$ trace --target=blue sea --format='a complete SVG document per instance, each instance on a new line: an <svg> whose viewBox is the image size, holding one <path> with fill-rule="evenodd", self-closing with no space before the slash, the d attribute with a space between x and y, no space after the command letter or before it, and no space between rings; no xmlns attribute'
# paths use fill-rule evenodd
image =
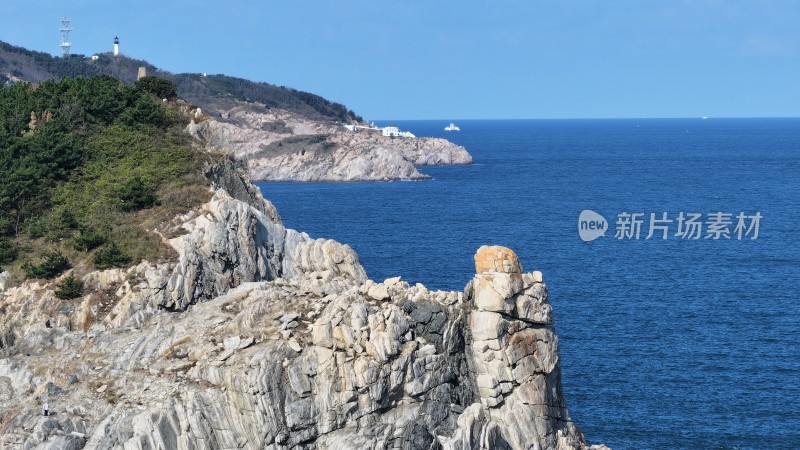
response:
<svg viewBox="0 0 800 450"><path fill-rule="evenodd" d="M419 136L445 137L466 147L476 160L472 166L420 168L434 179L414 182L360 183L259 183L264 195L274 202L288 227L347 243L357 251L370 277L379 280L398 275L431 288L461 290L474 273L473 253L483 244L506 245L517 252L526 271L541 270L550 292L560 344L564 388L571 415L591 443L604 443L615 449L800 449L800 130L800 119L713 119L460 121L461 132L444 132L445 121L395 121L390 123ZM608 221L607 235L586 243L579 238L578 218L582 210L594 210ZM700 213L701 239L683 239L676 234L680 214ZM616 238L617 222L626 223L625 214L643 213L640 238ZM713 212L730 219L728 239L705 239ZM648 239L651 214L674 222L657 222L668 228L667 240L659 229ZM741 212L746 226L741 240L735 231ZM759 214L759 230L748 229Z"/></svg>

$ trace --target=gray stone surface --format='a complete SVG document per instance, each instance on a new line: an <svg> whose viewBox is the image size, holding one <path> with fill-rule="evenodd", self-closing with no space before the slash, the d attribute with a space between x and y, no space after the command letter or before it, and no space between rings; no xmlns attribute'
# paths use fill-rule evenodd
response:
<svg viewBox="0 0 800 450"><path fill-rule="evenodd" d="M206 118L187 127L188 132L217 148L221 148L243 161L250 176L255 180L289 181L376 181L430 178L417 170L416 166L469 164L473 159L465 148L439 138L391 138L382 136L380 131L363 130L355 134L338 124L311 121L307 118L280 109L265 109L252 104L240 103L235 107L223 112L220 120Z"/></svg>
<svg viewBox="0 0 800 450"><path fill-rule="evenodd" d="M54 283L27 282L0 292L0 326L7 334L0 349L0 449L203 449L208 448L281 449L432 448L455 449L587 449L583 436L570 420L561 387L558 348L547 292L540 275L522 273L515 255L509 249L482 248L476 256L477 274L464 293L435 291L393 277L380 284L367 279L355 253L347 246L284 228L273 211L234 166L219 170L212 201L174 221L178 236L167 241L179 254L174 262L94 272L84 277L88 293L69 314L54 312ZM41 416L41 406L47 400L53 416ZM478 256L492 264L480 266Z"/></svg>
<svg viewBox="0 0 800 450"><path fill-rule="evenodd" d="M475 257L477 274L470 284L477 310L472 312L470 319L472 338L468 351L472 368L476 376L480 405L466 410L460 419L469 424L476 432L457 434L442 443L445 448L466 448L468 438L472 440L480 427L481 445L494 441L483 448L538 448L577 449L585 446L582 434L570 420L561 386L557 338L552 327L552 317L546 289L539 276L532 274L521 274L521 266L515 254L507 248L483 246L479 249Z"/></svg>

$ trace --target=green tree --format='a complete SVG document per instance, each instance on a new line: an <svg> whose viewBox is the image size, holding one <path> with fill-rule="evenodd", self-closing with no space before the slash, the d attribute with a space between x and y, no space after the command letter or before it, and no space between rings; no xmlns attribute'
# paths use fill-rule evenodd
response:
<svg viewBox="0 0 800 450"><path fill-rule="evenodd" d="M126 211L131 211L151 207L156 203L156 197L152 188L148 187L139 176L134 176L122 184L118 191L118 195L121 202L121 208Z"/></svg>
<svg viewBox="0 0 800 450"><path fill-rule="evenodd" d="M4 264L13 262L17 257L18 253L18 249L16 243L10 239L0 238L0 264Z"/></svg>
<svg viewBox="0 0 800 450"><path fill-rule="evenodd" d="M134 87L139 90L155 95L159 99L163 99L174 100L177 96L177 85L171 81L166 79L153 76L147 76L138 80L134 83Z"/></svg>
<svg viewBox="0 0 800 450"><path fill-rule="evenodd" d="M71 274L65 278L57 285L57 289L54 292L57 298L64 300L74 299L82 296L84 291L84 287L83 283L75 278L73 274Z"/></svg>
<svg viewBox="0 0 800 450"><path fill-rule="evenodd" d="M93 229L88 227L81 227L79 235L73 239L73 245L76 250L88 252L102 245L105 241L104 236Z"/></svg>
<svg viewBox="0 0 800 450"><path fill-rule="evenodd" d="M55 251L47 252L44 256L44 260L36 265L28 263L23 264L23 269L29 278L43 278L50 279L59 275L70 268L71 268L71 265L65 256L61 252Z"/></svg>
<svg viewBox="0 0 800 450"><path fill-rule="evenodd" d="M158 128L163 128L169 124L169 119L164 108L152 96L146 95L141 95L133 101L130 107L124 110L117 119L117 123L121 124L128 127L137 127L154 126Z"/></svg>
<svg viewBox="0 0 800 450"><path fill-rule="evenodd" d="M63 75L94 75L100 72L82 69L108 64L103 61L81 66L81 58L53 58L41 53L43 64L52 64L46 69L60 75L35 85L23 83L0 84L0 264L8 264L20 259L18 249L23 239L34 240L33 246L44 246L41 260L26 261L22 266L29 277L53 278L71 265L56 249L66 242L83 252L92 252L101 267L122 266L134 259L156 259L164 256L165 249L158 245L159 240L149 232L152 222L164 220L200 200L197 195L208 182L199 167L215 157L197 151L182 130L187 119L179 109L160 99L174 96L174 85L162 79L144 79L135 86L128 86L110 77L70 78ZM129 214L156 205L161 207L145 214ZM102 67L114 74L115 67Z"/></svg>
<svg viewBox="0 0 800 450"><path fill-rule="evenodd" d="M117 246L113 241L111 244L103 247L96 252L94 258L94 264L96 268L102 270L114 267L122 267L128 264L131 260L130 256L125 253L120 249Z"/></svg>

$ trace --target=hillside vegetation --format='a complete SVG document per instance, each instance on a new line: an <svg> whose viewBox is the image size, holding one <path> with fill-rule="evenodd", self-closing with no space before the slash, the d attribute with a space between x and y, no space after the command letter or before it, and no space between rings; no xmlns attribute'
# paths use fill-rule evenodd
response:
<svg viewBox="0 0 800 450"><path fill-rule="evenodd" d="M271 108L281 108L314 120L328 120L345 122L362 121L360 117L341 104L329 101L318 95L268 83L258 83L239 78L222 75L174 74L161 70L145 61L133 59L123 56L114 57L111 53L101 53L96 61L81 55L73 55L69 57L54 57L46 53L32 51L0 41L0 84L21 80L35 83L49 79L57 79L65 77L109 75L129 85L135 81L139 67L146 67L148 73L175 82L179 96L213 114L222 109L229 107L231 100L255 102Z"/></svg>
<svg viewBox="0 0 800 450"><path fill-rule="evenodd" d="M137 79L138 67L146 67L149 74L155 75L158 69L154 66L144 61L123 57L114 58L110 53L101 54L99 59L94 61L82 55L72 55L68 57L54 57L48 53L33 51L0 41L0 84L7 83L19 80L35 83L50 79L58 79L64 77L90 77L102 75L109 75L127 84L131 84Z"/></svg>
<svg viewBox="0 0 800 450"><path fill-rule="evenodd" d="M0 265L12 270L16 278L53 278L76 264L103 269L137 263L142 259L157 260L169 257L169 250L151 230L175 215L208 199L208 181L202 176L202 168L212 156L194 148L192 140L182 131L188 121L178 103L159 100L176 89L169 81L147 77L129 86L109 76L90 77L66 78L45 81L37 85L18 83L0 87L0 196Z"/></svg>
<svg viewBox="0 0 800 450"><path fill-rule="evenodd" d="M222 75L179 74L170 77L177 83L179 96L193 104L201 105L212 111L230 107L229 100L237 100L258 103L270 108L278 108L293 112L314 120L326 120L349 123L356 121L363 122L362 118L341 104L331 102L317 95L281 86L277 86L266 83L258 83L239 78Z"/></svg>

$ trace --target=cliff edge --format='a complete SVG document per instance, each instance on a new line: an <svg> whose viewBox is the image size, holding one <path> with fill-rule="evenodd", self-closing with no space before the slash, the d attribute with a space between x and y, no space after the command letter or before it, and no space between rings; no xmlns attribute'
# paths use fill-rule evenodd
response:
<svg viewBox="0 0 800 450"><path fill-rule="evenodd" d="M109 77L46 81L35 87L19 84L1 89L0 135L9 145L0 147L9 164L2 167L5 183L0 185L0 261L8 271L0 273L0 449L199 449L203 448L288 449L356 448L461 449L496 448L586 448L583 437L568 415L561 387L557 344L547 293L539 273L524 274L514 252L500 247L482 247L476 255L476 275L463 292L431 291L419 284L412 286L398 277L377 283L369 279L351 247L286 228L274 207L251 182L247 165L218 149L220 135L197 126L223 127L183 101L162 101L175 87L165 80L144 78L131 88ZM332 126L317 122L293 122L291 139L343 139L349 136L316 133L302 128ZM279 138L266 146L290 143L272 120L264 125ZM205 144L182 132L191 118L196 129Z"/></svg>
<svg viewBox="0 0 800 450"><path fill-rule="evenodd" d="M221 162L207 171L214 192L211 201L175 219L174 237L163 238L179 254L175 261L87 273L82 279L87 287L84 297L66 302L53 296L55 282L28 281L0 292L0 447L12 449L211 448L282 449L431 448L454 449L587 449L583 435L569 418L561 385L558 347L547 290L538 272L524 273L514 252L503 247L481 247L475 256L476 274L463 292L431 291L419 284L412 286L398 277L379 283L368 280L356 254L348 246L284 228L276 211L233 162ZM50 414L41 413L46 402Z"/></svg>

